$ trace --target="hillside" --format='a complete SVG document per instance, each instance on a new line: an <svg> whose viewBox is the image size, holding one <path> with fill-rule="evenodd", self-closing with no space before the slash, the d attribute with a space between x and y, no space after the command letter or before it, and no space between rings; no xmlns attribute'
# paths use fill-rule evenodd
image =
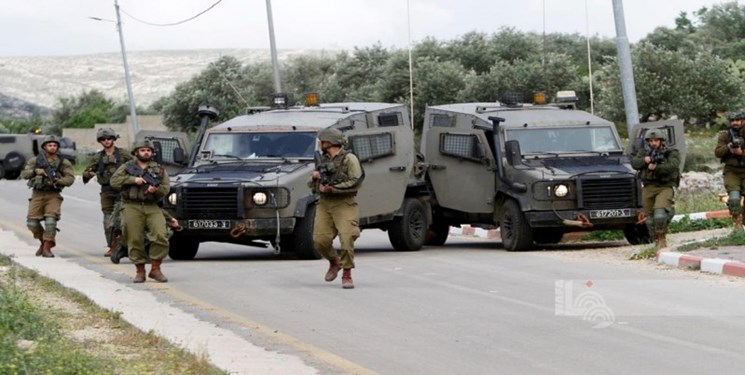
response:
<svg viewBox="0 0 745 375"><path fill-rule="evenodd" d="M107 53L103 54L72 56L35 57L0 57L0 95L0 107L31 104L49 108L55 107L60 97L69 97L91 89L97 89L109 97L118 101L126 101L127 95L121 53ZM168 95L178 83L189 80L193 76L206 68L208 64L225 55L234 56L244 64L270 60L270 50L231 49L225 50L135 51L127 53L135 99L138 106L146 106L162 96ZM277 55L281 61L297 55L323 53L316 50L280 50Z"/></svg>

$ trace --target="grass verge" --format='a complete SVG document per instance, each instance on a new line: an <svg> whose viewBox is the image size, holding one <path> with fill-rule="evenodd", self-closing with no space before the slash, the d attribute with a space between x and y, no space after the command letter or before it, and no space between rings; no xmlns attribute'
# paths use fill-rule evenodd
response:
<svg viewBox="0 0 745 375"><path fill-rule="evenodd" d="M15 265L6 257L0 256L0 374L205 374L212 375L227 373L210 364L206 356L193 355L151 332L144 333L122 320L118 314L98 307L82 294L65 288L54 281Z"/></svg>

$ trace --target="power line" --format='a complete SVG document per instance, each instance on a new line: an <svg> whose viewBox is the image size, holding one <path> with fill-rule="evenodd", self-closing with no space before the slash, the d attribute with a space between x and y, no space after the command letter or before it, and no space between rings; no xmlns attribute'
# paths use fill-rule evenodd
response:
<svg viewBox="0 0 745 375"><path fill-rule="evenodd" d="M195 19L209 11L224 0L218 0L206 9L200 12L193 16L188 18L181 21L170 23L154 23L143 20L136 17L130 14L121 8L120 11L132 19L136 21L147 25L154 26L162 27L173 26L185 23Z"/></svg>

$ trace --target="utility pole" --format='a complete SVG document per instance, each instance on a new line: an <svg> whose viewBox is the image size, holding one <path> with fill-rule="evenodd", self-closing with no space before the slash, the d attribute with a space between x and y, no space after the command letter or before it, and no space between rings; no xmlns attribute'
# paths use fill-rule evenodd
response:
<svg viewBox="0 0 745 375"><path fill-rule="evenodd" d="M114 0L116 15L116 24L119 35L122 56L125 75L125 80L127 89L130 111L132 135L133 140L139 130L136 112L136 106L133 93L128 63L121 22L118 0Z"/></svg>
<svg viewBox="0 0 745 375"><path fill-rule="evenodd" d="M620 73L628 133L630 137L633 133L633 128L639 124L639 113L637 103L630 48L626 31L624 14L622 0L612 0L613 4L616 32L616 42Z"/></svg>
<svg viewBox="0 0 745 375"><path fill-rule="evenodd" d="M273 69L273 76L275 92L280 94L281 88L280 77L278 63L274 32L273 24L273 20L271 6L271 0L266 0L266 4L268 21L269 32L271 53L271 57Z"/></svg>

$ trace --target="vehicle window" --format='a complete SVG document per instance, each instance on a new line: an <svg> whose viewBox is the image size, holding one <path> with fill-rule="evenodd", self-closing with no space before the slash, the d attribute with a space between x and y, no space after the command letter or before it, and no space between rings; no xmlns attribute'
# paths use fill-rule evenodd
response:
<svg viewBox="0 0 745 375"><path fill-rule="evenodd" d="M392 133L384 133L380 134L361 135L349 137L352 151L360 160L369 160L393 154L393 137Z"/></svg>
<svg viewBox="0 0 745 375"><path fill-rule="evenodd" d="M263 132L261 133L213 133L208 135L203 150L213 151L213 158L239 158L244 159L282 157L305 157L312 158L315 150L315 132Z"/></svg>
<svg viewBox="0 0 745 375"><path fill-rule="evenodd" d="M507 129L506 134L507 140L518 140L522 153L565 152L599 152L615 150L620 150L620 148L618 140L610 127L566 127L560 128Z"/></svg>

